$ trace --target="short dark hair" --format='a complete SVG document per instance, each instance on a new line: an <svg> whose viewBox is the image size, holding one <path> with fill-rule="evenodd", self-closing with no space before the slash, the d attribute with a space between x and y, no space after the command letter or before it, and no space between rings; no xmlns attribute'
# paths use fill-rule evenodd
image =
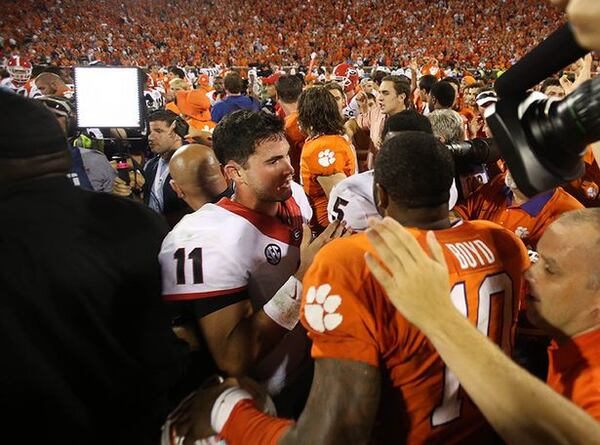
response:
<svg viewBox="0 0 600 445"><path fill-rule="evenodd" d="M375 162L374 179L388 194L391 200L399 206L411 208L435 208L449 201L449 192L454 176L454 163L450 151L433 136L424 132L408 131L399 134L384 142Z"/></svg>
<svg viewBox="0 0 600 445"><path fill-rule="evenodd" d="M232 71L225 74L223 81L224 81L224 89L228 92L232 94L241 94L243 87L243 80L237 72Z"/></svg>
<svg viewBox="0 0 600 445"><path fill-rule="evenodd" d="M385 78L389 74L384 71L378 70L374 73L373 78L373 80L375 84L379 86L381 83L383 78Z"/></svg>
<svg viewBox="0 0 600 445"><path fill-rule="evenodd" d="M434 75L428 74L430 75L425 75L420 78L418 85L420 90L422 90L426 92L426 93L430 93L431 89L438 81L438 80Z"/></svg>
<svg viewBox="0 0 600 445"><path fill-rule="evenodd" d="M303 91L300 96L298 102L298 122L305 132L315 135L339 135L344 134L344 128L343 119L340 113L333 95L324 87L314 87Z"/></svg>
<svg viewBox="0 0 600 445"><path fill-rule="evenodd" d="M408 81L404 78L400 76L394 75L388 75L383 78L382 81L388 81L393 82L395 92L398 95L404 94L405 98L404 103L406 108L410 108L411 102L411 94L410 96L411 90L410 81Z"/></svg>
<svg viewBox="0 0 600 445"><path fill-rule="evenodd" d="M189 130L189 124L182 118L171 110L159 110L150 114L148 118L148 123L158 121L165 122L167 126L171 126L174 121L178 121L174 128L174 132L183 139L188 134Z"/></svg>
<svg viewBox="0 0 600 445"><path fill-rule="evenodd" d="M341 84L335 81L330 81L321 86L327 91L336 90L340 92L342 97L346 97L345 96L344 90Z"/></svg>
<svg viewBox="0 0 600 445"><path fill-rule="evenodd" d="M561 83L560 83L559 79L553 78L549 78L545 80L544 80L541 86L540 92L544 93L550 87L556 86L561 87L562 87Z"/></svg>
<svg viewBox="0 0 600 445"><path fill-rule="evenodd" d="M454 84L460 89L461 86L461 82L455 77L450 76L445 78L441 80L444 82L452 83Z"/></svg>
<svg viewBox="0 0 600 445"><path fill-rule="evenodd" d="M450 83L445 81L440 81L433 85L430 93L433 98L435 98L440 105L445 108L450 108L453 104L456 96L456 92Z"/></svg>
<svg viewBox="0 0 600 445"><path fill-rule="evenodd" d="M417 131L433 134L432 126L428 118L414 110L410 109L389 116L385 121L381 136L384 140L386 135L390 132Z"/></svg>
<svg viewBox="0 0 600 445"><path fill-rule="evenodd" d="M283 121L274 115L262 111L238 110L225 116L218 124L213 131L213 149L220 163L224 165L233 160L244 167L249 157L254 153L256 148L261 142L285 138Z"/></svg>
<svg viewBox="0 0 600 445"><path fill-rule="evenodd" d="M283 102L288 104L297 102L298 98L302 92L303 86L303 81L299 76L295 75L281 75L275 84L276 91L279 99Z"/></svg>
<svg viewBox="0 0 600 445"><path fill-rule="evenodd" d="M186 76L184 70L178 67L174 66L170 68L169 67L169 72L170 72L182 79L186 79Z"/></svg>

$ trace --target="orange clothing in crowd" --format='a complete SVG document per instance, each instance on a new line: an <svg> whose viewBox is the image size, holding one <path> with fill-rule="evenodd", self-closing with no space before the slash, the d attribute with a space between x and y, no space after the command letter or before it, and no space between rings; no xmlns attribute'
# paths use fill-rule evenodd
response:
<svg viewBox="0 0 600 445"><path fill-rule="evenodd" d="M548 385L556 391L575 403L600 422L600 328L596 330L574 337L567 343L559 345L553 341L548 349L549 359L549 369L547 381Z"/></svg>
<svg viewBox="0 0 600 445"><path fill-rule="evenodd" d="M290 155L290 162L294 170L294 179L296 182L300 182L300 161L302 150L306 136L300 129L298 123L298 112L293 112L284 118L284 129L286 137L290 146L289 157Z"/></svg>
<svg viewBox="0 0 600 445"><path fill-rule="evenodd" d="M217 125L211 120L210 109L210 101L203 90L195 89L197 90L183 91L177 92L177 106L187 123L192 127L201 129L207 127L211 129Z"/></svg>
<svg viewBox="0 0 600 445"><path fill-rule="evenodd" d="M301 320L313 342L312 355L316 360L323 358L361 362L380 370L382 383L379 409L372 433L372 444L402 443L412 445L427 443L462 444L495 443L495 434L480 412L462 390L456 377L446 366L425 335L398 312L367 267L364 258L365 251L376 255L365 233L332 241L319 252L304 279ZM443 248L450 275L451 297L456 307L481 331L510 355L518 305L523 289L523 273L530 263L526 250L514 235L498 226L484 221L466 222L461 221L452 228L436 231L436 236ZM248 400L236 404L221 434L228 444L275 445L290 427L290 420L274 418L260 412ZM425 247L426 230L410 229L420 244Z"/></svg>
<svg viewBox="0 0 600 445"><path fill-rule="evenodd" d="M577 199L586 207L600 207L600 168L591 147L589 147L583 158L585 169L584 175L579 179L572 181L564 186L567 191Z"/></svg>
<svg viewBox="0 0 600 445"><path fill-rule="evenodd" d="M347 139L340 135L324 135L312 139L306 140L302 149L300 164L301 177L304 190L314 210L314 220L322 227L326 227L329 223L327 213L328 198L317 179L322 176L329 176L340 173L349 176L357 173L357 159L351 144Z"/></svg>
<svg viewBox="0 0 600 445"><path fill-rule="evenodd" d="M456 205L453 210L462 218L468 220L483 219L499 224L517 235L528 247L535 249L536 245L546 228L563 213L572 210L584 208L579 202L560 187L540 194L530 199L520 206L512 206L513 194L505 184L505 174L500 174L488 183L483 185L467 198L466 204Z"/></svg>

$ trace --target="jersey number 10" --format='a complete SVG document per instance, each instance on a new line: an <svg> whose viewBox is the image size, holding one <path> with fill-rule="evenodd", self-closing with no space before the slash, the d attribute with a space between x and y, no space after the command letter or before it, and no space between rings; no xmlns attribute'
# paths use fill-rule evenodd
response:
<svg viewBox="0 0 600 445"><path fill-rule="evenodd" d="M484 335L488 336L490 323L492 316L492 297L503 298L502 310L504 314L495 314L493 318L497 320L502 319L502 334L501 347L506 352L510 351L513 316L513 305L512 282L510 276L503 272L495 275L489 275L481 282L478 292L477 321L477 329ZM431 416L431 424L435 427L451 422L460 416L462 401L459 395L460 385L456 375L446 366L444 372L444 385L442 403L435 408ZM466 289L465 282L455 283L452 289L450 295L452 301L457 310L464 316L468 316Z"/></svg>

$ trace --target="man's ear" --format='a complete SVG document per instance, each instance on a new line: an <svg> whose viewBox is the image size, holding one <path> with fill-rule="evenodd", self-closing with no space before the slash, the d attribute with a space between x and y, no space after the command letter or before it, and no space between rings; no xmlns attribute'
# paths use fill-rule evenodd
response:
<svg viewBox="0 0 600 445"><path fill-rule="evenodd" d="M179 185L178 185L174 179L171 179L170 181L170 185L173 190L176 194L178 198L183 199L185 198L185 195L183 191Z"/></svg>
<svg viewBox="0 0 600 445"><path fill-rule="evenodd" d="M374 189L374 198L376 207L381 216L386 216L389 205L389 196L386 190L379 184L375 182Z"/></svg>
<svg viewBox="0 0 600 445"><path fill-rule="evenodd" d="M245 182L241 172L243 169L239 164L234 161L230 161L221 168L226 179L234 181L236 183L242 182L243 183Z"/></svg>

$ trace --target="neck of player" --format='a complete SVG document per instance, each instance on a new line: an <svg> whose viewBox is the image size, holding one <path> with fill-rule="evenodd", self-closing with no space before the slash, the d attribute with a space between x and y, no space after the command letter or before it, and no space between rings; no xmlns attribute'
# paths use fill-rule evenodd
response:
<svg viewBox="0 0 600 445"><path fill-rule="evenodd" d="M391 205L386 214L406 226L427 230L438 230L447 229L451 227L449 219L448 205L445 203L435 208L399 208Z"/></svg>
<svg viewBox="0 0 600 445"><path fill-rule="evenodd" d="M238 186L232 199L232 201L239 203L252 210L258 213L271 216L276 216L279 204L279 202L269 201L264 201L256 197L256 195L245 187L243 186Z"/></svg>

